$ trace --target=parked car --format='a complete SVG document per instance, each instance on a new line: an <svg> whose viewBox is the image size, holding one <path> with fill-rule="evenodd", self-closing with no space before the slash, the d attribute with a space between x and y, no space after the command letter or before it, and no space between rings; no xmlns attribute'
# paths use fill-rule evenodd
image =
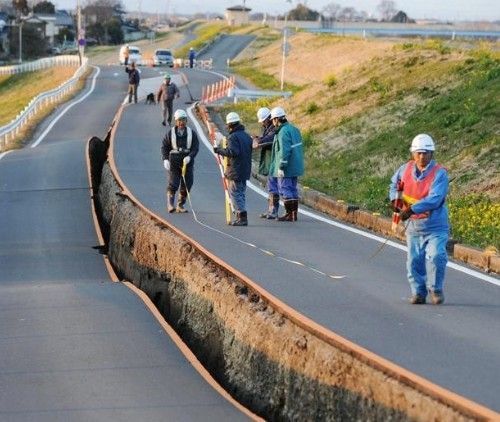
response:
<svg viewBox="0 0 500 422"><path fill-rule="evenodd" d="M157 49L154 53L153 58L153 62L154 66L158 66L165 65L171 67L175 66L174 65L174 58L171 51L166 49Z"/></svg>
<svg viewBox="0 0 500 422"><path fill-rule="evenodd" d="M137 65L142 65L142 57L140 49L138 47L130 45L129 48L129 57L128 62L129 64L133 62ZM122 46L120 49L119 57L119 61L121 65L125 64L125 55L124 57L126 46Z"/></svg>

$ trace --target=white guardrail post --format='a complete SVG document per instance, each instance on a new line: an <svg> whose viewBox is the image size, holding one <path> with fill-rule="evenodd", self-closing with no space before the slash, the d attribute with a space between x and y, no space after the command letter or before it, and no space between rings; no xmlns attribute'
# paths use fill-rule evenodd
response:
<svg viewBox="0 0 500 422"><path fill-rule="evenodd" d="M47 104L54 102L59 99L64 95L74 89L78 80L85 70L88 63L88 58L84 57L81 65L70 79L63 83L57 88L41 93L31 100L24 110L18 114L18 116L5 126L0 127L0 151L6 148L11 141L19 134L21 128L26 124ZM42 59L23 65L0 67L0 75L17 74L29 70L39 70L46 67L65 65L79 65L79 56L59 56L45 59Z"/></svg>

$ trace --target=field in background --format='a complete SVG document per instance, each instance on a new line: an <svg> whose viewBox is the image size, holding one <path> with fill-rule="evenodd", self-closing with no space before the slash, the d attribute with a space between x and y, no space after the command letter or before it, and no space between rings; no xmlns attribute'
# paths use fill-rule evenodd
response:
<svg viewBox="0 0 500 422"><path fill-rule="evenodd" d="M437 144L436 159L449 168L450 177L450 216L453 228L453 237L458 241L483 248L489 246L500 249L500 105L500 55L494 45L479 43L470 48L462 49L453 44L434 40L367 40L324 35L298 33L289 40L292 47L286 62L285 80L295 93L290 100L262 100L257 103L244 103L222 107L221 114L233 109L241 114L245 124L253 134L260 131L254 114L260 105L282 105L288 113L290 120L302 130L306 147L306 172L302 180L303 184L372 211L388 215L387 192L390 178L397 167L409 158L408 148L412 138L418 133L427 132L435 138ZM263 88L278 87L281 67L281 37L272 38L266 29L264 35L256 39L257 48L251 48L233 64L235 70Z"/></svg>

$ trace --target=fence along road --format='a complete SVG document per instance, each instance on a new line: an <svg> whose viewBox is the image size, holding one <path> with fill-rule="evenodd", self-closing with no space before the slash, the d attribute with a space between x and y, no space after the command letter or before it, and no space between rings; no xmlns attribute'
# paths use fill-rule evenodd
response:
<svg viewBox="0 0 500 422"><path fill-rule="evenodd" d="M98 74L95 90L82 102L67 110L36 147L13 151L0 157L0 311L0 386L0 420L73 421L106 420L138 421L191 420L248 420L245 415L220 395L196 372L141 301L123 283L112 283L101 256L95 248L98 243L90 210L90 193L85 161L86 142L93 134L106 132L126 92L127 81L122 68L108 67Z"/></svg>
<svg viewBox="0 0 500 422"><path fill-rule="evenodd" d="M25 125L36 116L40 109L49 104L58 101L76 88L76 84L87 68L88 59L84 57L82 63L71 78L56 88L42 93L33 98L23 111L20 112L16 118L6 125L0 127L0 150L8 148L9 144ZM0 74L15 74L24 72L41 70L45 68L56 66L79 65L78 56L60 56L55 58L40 59L40 60L20 65L3 67L0 68Z"/></svg>
<svg viewBox="0 0 500 422"><path fill-rule="evenodd" d="M342 225L324 216L317 217L300 214L298 223L290 224L260 219L258 215L266 206L264 197L252 189L248 189L249 228L226 227L224 215L224 199L217 167L207 141L196 159L194 185L192 191L193 206L200 221L228 235L220 235L196 223L190 215L167 214L165 207L166 176L162 164L160 152L161 139L164 133L158 115L145 106L126 108L116 134L115 160L122 179L133 194L148 208L177 227L239 271L258 283L269 292L314 321L371 351L443 387L499 412L500 408L498 397L500 374L500 318L499 287L484 279L449 268L445 286L447 301L444 306L412 306L408 304L409 289L405 274L405 251L388 245L374 260L368 259L381 244L374 236L366 237L344 229ZM207 73L189 69L190 89L194 97L200 98L202 86L214 81L207 79ZM182 98L174 104L174 108L185 107L190 95L181 87ZM320 275L309 268L339 277L334 279ZM259 248L274 252L275 258L263 253Z"/></svg>

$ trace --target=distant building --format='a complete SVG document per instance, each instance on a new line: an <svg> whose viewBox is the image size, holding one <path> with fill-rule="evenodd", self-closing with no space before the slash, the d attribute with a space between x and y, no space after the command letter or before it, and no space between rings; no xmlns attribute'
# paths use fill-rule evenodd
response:
<svg viewBox="0 0 500 422"><path fill-rule="evenodd" d="M252 10L244 5L242 6L233 6L227 8L225 14L225 18L229 26L237 26L248 23L250 19L249 18L249 12Z"/></svg>

